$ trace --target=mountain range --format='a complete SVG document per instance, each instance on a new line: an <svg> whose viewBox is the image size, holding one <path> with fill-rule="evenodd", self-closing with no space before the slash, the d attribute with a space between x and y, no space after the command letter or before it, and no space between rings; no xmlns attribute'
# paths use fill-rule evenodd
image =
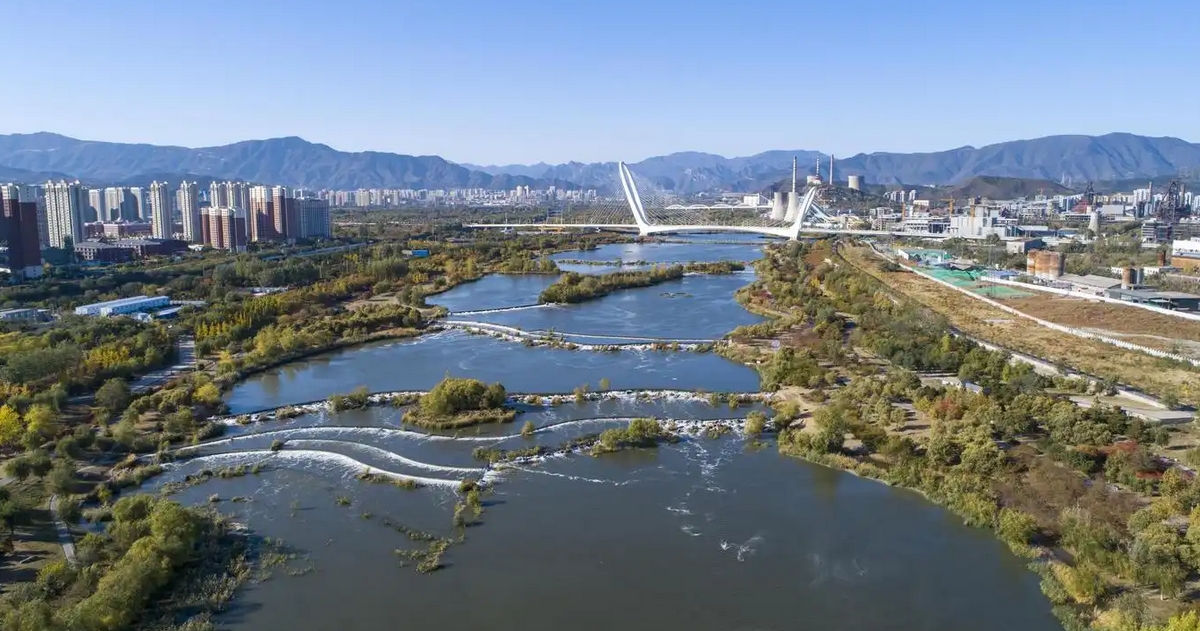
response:
<svg viewBox="0 0 1200 631"><path fill-rule="evenodd" d="M152 180L231 179L316 189L395 188L467 188L510 189L517 186L616 189L616 162L481 166L454 163L437 156L416 156L379 152L344 152L296 137L245 141L223 146L196 148L88 141L45 132L27 134L0 135L0 179L33 182L70 177L92 184L146 185ZM1079 184L1089 181L1137 180L1174 175L1186 170L1200 171L1200 145L1169 137L1146 137L1119 132L1100 136L1055 136L927 153L869 153L836 160L835 175L840 182L848 175L862 175L870 185L952 185L979 176L990 176L1058 181L1064 176ZM813 150L776 150L734 159L702 152L683 152L649 158L629 165L634 173L663 189L688 194L711 191L762 191L790 177L793 156L799 161L801 178L821 163L822 175L827 175L828 156Z"/></svg>

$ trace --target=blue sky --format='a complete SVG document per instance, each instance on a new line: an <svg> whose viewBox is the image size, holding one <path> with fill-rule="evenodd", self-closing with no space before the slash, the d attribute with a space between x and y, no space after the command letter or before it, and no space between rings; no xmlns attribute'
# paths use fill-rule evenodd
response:
<svg viewBox="0 0 1200 631"><path fill-rule="evenodd" d="M998 1L856 0L805 2L782 0L174 0L2 0L8 36L0 39L0 67L17 93L0 100L0 133L50 131L87 139L195 146L294 135L341 149L439 155L458 162L490 163L630 160L687 149L739 156L770 149L811 149L848 155L862 151L930 151L1055 134L1123 131L1200 141L1200 7L1195 0L1012 0Z"/></svg>

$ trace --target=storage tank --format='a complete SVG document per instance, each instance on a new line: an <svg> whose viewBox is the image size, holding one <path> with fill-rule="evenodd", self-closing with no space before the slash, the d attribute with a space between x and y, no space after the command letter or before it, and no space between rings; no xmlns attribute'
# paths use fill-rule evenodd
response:
<svg viewBox="0 0 1200 631"><path fill-rule="evenodd" d="M1134 268L1127 266L1122 269L1121 288L1126 290L1130 289L1135 282L1134 277Z"/></svg>
<svg viewBox="0 0 1200 631"><path fill-rule="evenodd" d="M1040 251L1036 250L1032 250L1027 253L1027 274L1037 277L1038 272L1038 264Z"/></svg>
<svg viewBox="0 0 1200 631"><path fill-rule="evenodd" d="M857 175L849 175L848 178L848 188L854 190L861 190L862 181L861 176Z"/></svg>
<svg viewBox="0 0 1200 631"><path fill-rule="evenodd" d="M1035 275L1040 278L1051 280L1057 279L1062 276L1065 270L1065 257L1059 252L1039 251L1037 254L1037 270Z"/></svg>

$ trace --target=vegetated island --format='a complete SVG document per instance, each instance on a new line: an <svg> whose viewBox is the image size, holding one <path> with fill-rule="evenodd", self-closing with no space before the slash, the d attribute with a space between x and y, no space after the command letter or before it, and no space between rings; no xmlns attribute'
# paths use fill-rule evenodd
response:
<svg viewBox="0 0 1200 631"><path fill-rule="evenodd" d="M728 274L744 270L746 266L737 262L708 262L664 267L660 266L648 270L632 271L621 271L599 275L589 275L572 272L566 273L555 282L542 291L539 297L539 304L574 304L602 297L623 289L648 287L679 279L688 273L713 274Z"/></svg>
<svg viewBox="0 0 1200 631"><path fill-rule="evenodd" d="M487 384L475 379L446 377L427 393L419 398L415 406L404 414L404 421L413 425L429 429L454 429L492 422L497 423L511 422L515 418L516 410L506 407L507 393L505 387L499 383Z"/></svg>

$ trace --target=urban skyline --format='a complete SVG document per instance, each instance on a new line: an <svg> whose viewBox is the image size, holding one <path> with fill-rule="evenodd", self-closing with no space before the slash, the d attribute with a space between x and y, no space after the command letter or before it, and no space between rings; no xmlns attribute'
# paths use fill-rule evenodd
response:
<svg viewBox="0 0 1200 631"><path fill-rule="evenodd" d="M177 188L156 180L145 191L139 187L90 188L76 181L59 180L36 184L18 183L0 184L0 239L7 244L10 269L40 268L41 248L72 248L86 260L119 260L111 257L113 250L134 249L141 253L167 253L171 241L243 252L253 242L293 242L300 239L329 238L333 233L328 201L286 187L254 185L238 182L214 182L206 194L221 203L215 207L207 197L202 200L197 183L182 181ZM103 241L116 239L115 245Z"/></svg>

